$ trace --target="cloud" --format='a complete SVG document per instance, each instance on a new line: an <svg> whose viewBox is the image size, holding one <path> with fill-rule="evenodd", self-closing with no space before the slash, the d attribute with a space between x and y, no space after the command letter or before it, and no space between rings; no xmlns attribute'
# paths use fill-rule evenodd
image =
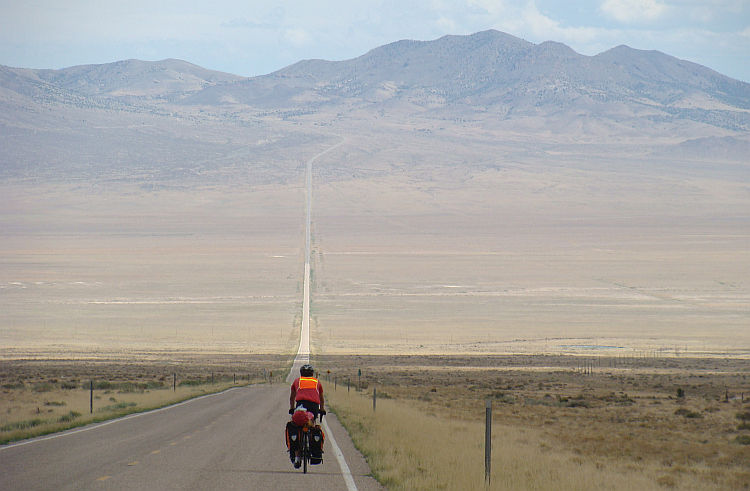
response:
<svg viewBox="0 0 750 491"><path fill-rule="evenodd" d="M282 7L275 7L266 15L259 21L248 19L244 17L236 18L221 23L222 27L241 29L274 29L283 26L286 15L286 10Z"/></svg>
<svg viewBox="0 0 750 491"><path fill-rule="evenodd" d="M624 23L633 23L645 21L653 21L658 19L669 10L668 6L653 0L605 0L600 7L601 11L615 20Z"/></svg>

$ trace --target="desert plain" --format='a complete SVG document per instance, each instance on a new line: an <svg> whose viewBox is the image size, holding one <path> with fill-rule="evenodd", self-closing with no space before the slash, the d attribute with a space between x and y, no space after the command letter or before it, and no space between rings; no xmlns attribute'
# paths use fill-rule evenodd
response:
<svg viewBox="0 0 750 491"><path fill-rule="evenodd" d="M567 352L576 346L659 352L745 355L750 347L748 274L747 165L735 162L691 162L656 154L632 155L628 145L579 150L531 152L467 135L460 142L415 132L408 141L386 135L356 136L314 166L312 233L312 330L315 348L322 353L399 352ZM300 174L286 183L181 185L170 182L152 190L133 178L122 183L5 179L2 184L2 301L3 351L10 356L27 348L79 352L142 347L197 348L249 352L273 352L293 349L299 327L305 191L304 156L288 164ZM337 136L322 137L306 151L308 158L341 139Z"/></svg>

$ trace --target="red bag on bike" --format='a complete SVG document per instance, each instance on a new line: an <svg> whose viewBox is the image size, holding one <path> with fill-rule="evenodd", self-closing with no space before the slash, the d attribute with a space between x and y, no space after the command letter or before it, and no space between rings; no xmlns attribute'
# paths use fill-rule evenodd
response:
<svg viewBox="0 0 750 491"><path fill-rule="evenodd" d="M298 426L303 427L312 425L315 418L312 412L301 410L297 410L293 412L292 421Z"/></svg>

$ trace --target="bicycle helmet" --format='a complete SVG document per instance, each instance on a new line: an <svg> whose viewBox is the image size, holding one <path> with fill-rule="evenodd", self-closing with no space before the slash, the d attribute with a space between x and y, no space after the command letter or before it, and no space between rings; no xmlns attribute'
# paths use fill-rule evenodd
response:
<svg viewBox="0 0 750 491"><path fill-rule="evenodd" d="M300 369L300 374L303 376L309 377L314 375L314 369L311 365L307 364L304 364Z"/></svg>

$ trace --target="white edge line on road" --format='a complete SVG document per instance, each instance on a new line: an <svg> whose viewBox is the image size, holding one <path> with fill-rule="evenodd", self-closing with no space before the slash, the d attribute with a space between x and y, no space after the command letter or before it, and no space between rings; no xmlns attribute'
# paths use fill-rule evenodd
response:
<svg viewBox="0 0 750 491"><path fill-rule="evenodd" d="M204 395L190 399L171 405L147 411L132 414L100 423L95 424L81 428L62 432L6 445L0 447L0 451L11 448L13 448L71 435L80 433L141 416L142 416L170 409L208 397L219 395L237 389L237 386L220 392Z"/></svg>
<svg viewBox="0 0 750 491"><path fill-rule="evenodd" d="M347 487L349 491L359 491L354 481L352 474L343 454L334 437L326 420L324 420L323 425L325 429L327 438L329 439L332 445L334 453L339 463L339 465Z"/></svg>

